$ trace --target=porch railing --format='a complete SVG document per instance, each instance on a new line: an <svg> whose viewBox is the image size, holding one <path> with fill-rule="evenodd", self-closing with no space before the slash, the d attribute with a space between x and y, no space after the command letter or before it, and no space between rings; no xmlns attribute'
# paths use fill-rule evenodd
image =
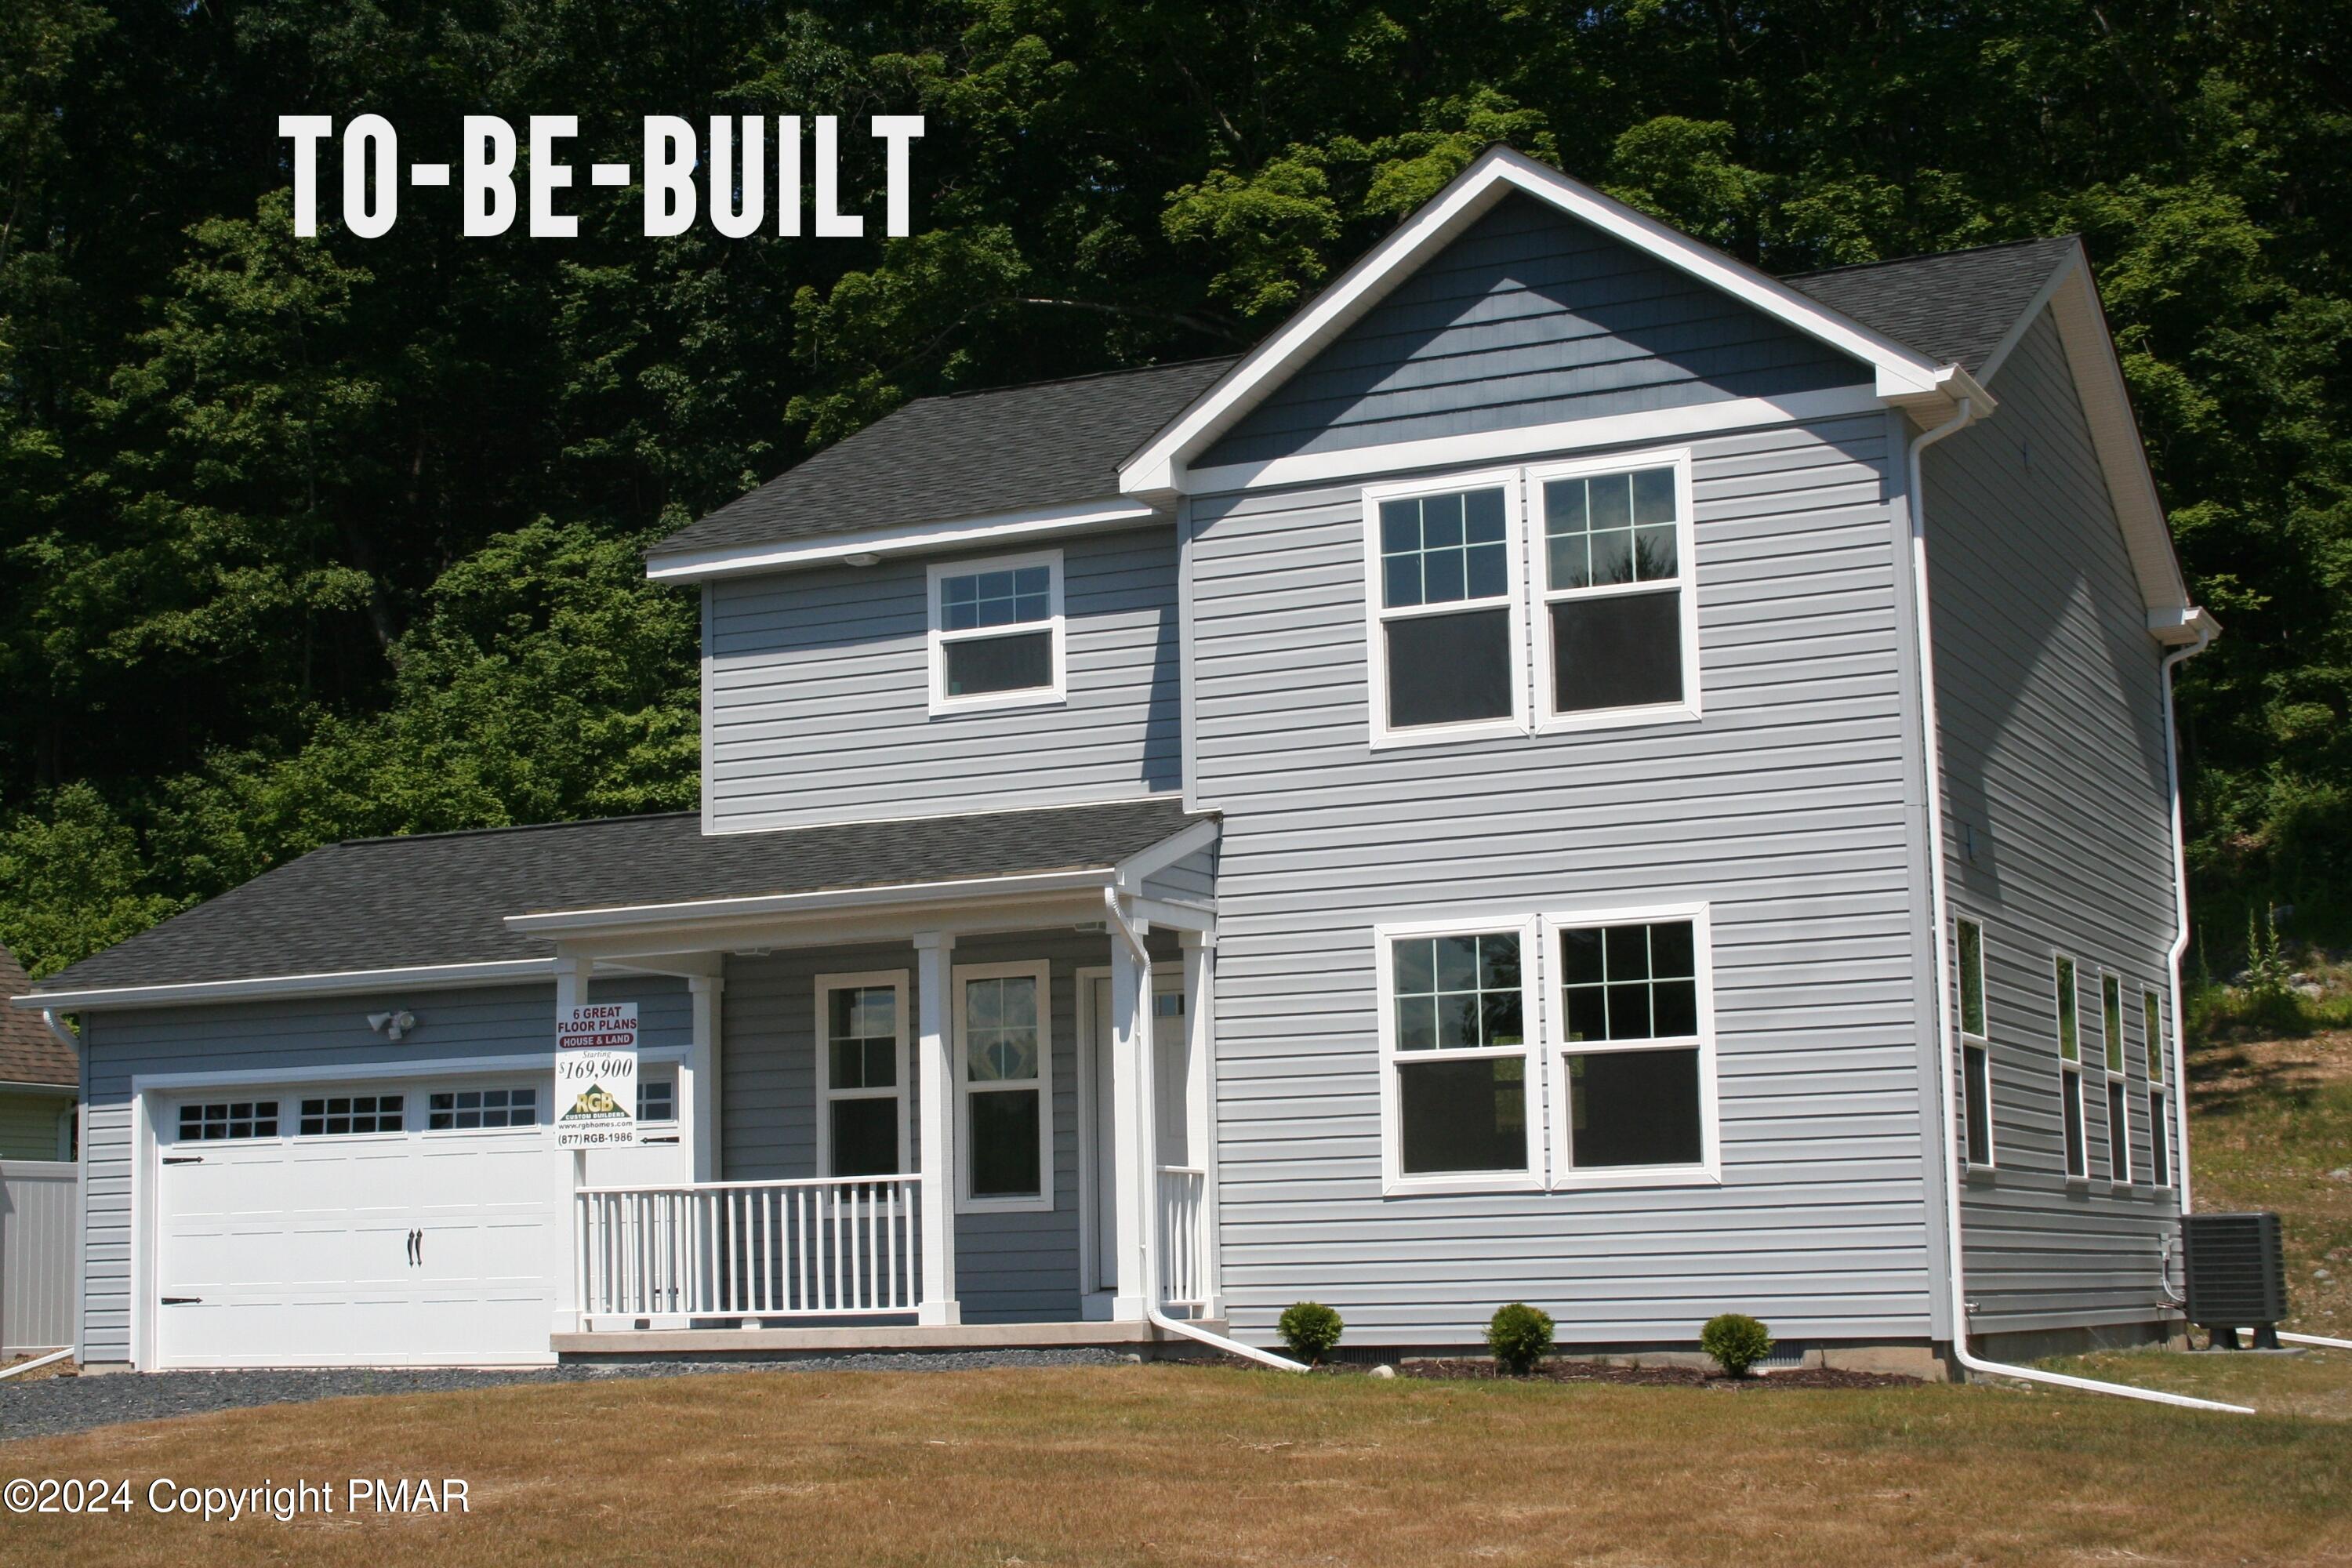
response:
<svg viewBox="0 0 2352 1568"><path fill-rule="evenodd" d="M1206 1174L1201 1168L1162 1165L1157 1171L1158 1203L1159 1276L1163 1306L1200 1310L1207 1304L1205 1207Z"/></svg>
<svg viewBox="0 0 2352 1568"><path fill-rule="evenodd" d="M583 1328L598 1318L686 1317L745 1320L916 1311L919 1300L919 1175L583 1189L577 1194L578 1289Z"/></svg>

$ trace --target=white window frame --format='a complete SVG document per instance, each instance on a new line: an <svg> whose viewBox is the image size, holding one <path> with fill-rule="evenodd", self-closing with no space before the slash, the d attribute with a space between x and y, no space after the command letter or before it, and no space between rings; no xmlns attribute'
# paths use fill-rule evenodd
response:
<svg viewBox="0 0 2352 1568"><path fill-rule="evenodd" d="M2171 1075L2167 1069L2168 1039L2164 1024L2165 997L2159 986L2141 986L2144 1056L2147 1082L2145 1100L2151 1142L2149 1179L2152 1188L2158 1193L2171 1191L2177 1184L2170 1132Z"/></svg>
<svg viewBox="0 0 2352 1568"><path fill-rule="evenodd" d="M1064 551L1055 548L1013 554L930 563L927 567L927 710L934 716L984 710L1063 705L1067 696ZM945 646L950 643L1039 632L1050 632L1052 680L1050 686L965 696L949 696L945 690ZM1046 620L950 631L943 629L941 586L944 579L1042 565L1049 569L1049 616Z"/></svg>
<svg viewBox="0 0 2352 1568"><path fill-rule="evenodd" d="M1982 1133L1986 1158L1977 1161L1968 1147L1978 1131L1971 1117L1964 1130L1963 1161L1969 1172L1996 1170L1999 1153L1992 1097L1990 1005L1984 923L1972 916L1955 916L1952 937L1955 982L1959 994L1956 1022L1961 1044L1962 1111L1968 1117L1970 1068L1969 1051L1973 1048L1981 1066L1979 1100L1984 1109ZM1975 977L1975 1000L1983 1032L1971 1032L1967 1026L1969 980L1960 937L1962 927L1976 932L1977 971Z"/></svg>
<svg viewBox="0 0 2352 1568"><path fill-rule="evenodd" d="M1527 579L1530 601L1531 674L1535 733L1541 734L1694 721L1703 717L1692 449L1685 446L1532 466L1525 470ZM1541 514L1542 485L1553 479L1593 477L1668 467L1675 471L1677 552L1683 697L1679 701L1556 714L1551 711L1553 676L1549 607L1555 603L1664 591L1663 581L1558 590L1549 587L1547 532Z"/></svg>
<svg viewBox="0 0 2352 1568"><path fill-rule="evenodd" d="M2129 1066L2127 994L2121 973L2103 966L2098 973L2097 998L2099 1009L2103 1102L2107 1120L2108 1181L2116 1188L2135 1185L2137 1171L2130 1145L2128 1069ZM2116 1005L2111 1021L2106 1005L2109 986L2115 989ZM2118 1108L2121 1111L2120 1140L2115 1124ZM2119 1096L2115 1088L2124 1086ZM2120 1164L2115 1156L2120 1152Z"/></svg>
<svg viewBox="0 0 2352 1568"><path fill-rule="evenodd" d="M2065 1182L2088 1184L2090 1159L2084 1095L2080 1003L2081 965L2070 954L2053 950L2051 965L2053 1035L2060 1069L2061 1159ZM2074 1029L2074 1056L2067 1058L2066 1011L2061 1001L2062 996L2071 1001ZM2082 1155L2081 1169L2077 1170L2068 1160L2065 1135L2071 1123L2076 1134L2074 1142Z"/></svg>
<svg viewBox="0 0 2352 1568"><path fill-rule="evenodd" d="M1517 468L1454 473L1433 478L1367 485L1360 494L1369 734L1371 749L1382 750L1528 733L1528 627L1522 474ZM1398 729L1390 728L1385 627L1391 621L1500 606L1508 610L1512 708L1509 717ZM1507 585L1502 596L1389 609L1384 604L1379 509L1383 500L1414 499L1494 488L1503 489Z"/></svg>
<svg viewBox="0 0 2352 1568"><path fill-rule="evenodd" d="M1549 981L1545 993L1547 1099L1552 1107L1551 1188L1556 1191L1622 1188L1722 1185L1718 1062L1712 965L1711 905L1703 901L1547 911L1540 918L1542 968L1549 976L1560 932L1572 929L1688 921L1692 926L1696 1000L1702 1159L1697 1164L1579 1170L1570 1163L1570 1092L1566 1056L1682 1047L1693 1043L1681 1037L1570 1042L1566 1037L1566 1007Z"/></svg>
<svg viewBox="0 0 2352 1568"><path fill-rule="evenodd" d="M535 1079L509 1078L501 1079L480 1079L460 1082L424 1082L411 1093L420 1107L421 1120L415 1130L428 1140L478 1139L487 1134L522 1132L551 1124L554 1112L551 1095L547 1087ZM439 1093L454 1094L469 1090L510 1090L526 1089L533 1093L532 1121L520 1126L511 1125L494 1128L431 1127L433 1095ZM454 1100L448 1114L454 1119L457 1112Z"/></svg>
<svg viewBox="0 0 2352 1568"><path fill-rule="evenodd" d="M1381 922L1372 929L1380 1066L1382 1195L1404 1196L1467 1192L1531 1192L1543 1190L1543 1086L1538 1054L1541 1037L1540 931L1538 918L1521 910L1486 916ZM1399 941L1457 935L1517 934L1521 952L1522 1045L1516 1047L1402 1050L1397 1041L1392 946ZM1400 1066L1426 1062L1515 1058L1522 1058L1527 1119L1527 1162L1525 1169L1407 1174L1402 1166L1402 1104Z"/></svg>
<svg viewBox="0 0 2352 1568"><path fill-rule="evenodd" d="M909 980L906 970L819 973L815 978L814 1037L815 1046L814 1079L816 1111L815 1171L825 1179L836 1179L831 1164L831 1108L836 1100L891 1100L896 1102L897 1170L901 1174L909 1172L908 1109L910 1044L908 1009ZM836 990L889 988L894 994L895 1050L894 1085L890 1089L835 1089L831 1078L830 996Z"/></svg>
<svg viewBox="0 0 2352 1568"><path fill-rule="evenodd" d="M1055 1207L1055 1065L1050 962L1039 960L954 965L951 973L951 1017L957 1120L955 1189L957 1213L1052 1212ZM1035 1081L1039 1102L1040 1193L1034 1195L975 1197L970 1193L971 1143L970 1105L972 1095L966 1036L966 985L971 980L1031 975L1036 982L1039 1011L1039 1077ZM1002 1091L983 1087L979 1093Z"/></svg>

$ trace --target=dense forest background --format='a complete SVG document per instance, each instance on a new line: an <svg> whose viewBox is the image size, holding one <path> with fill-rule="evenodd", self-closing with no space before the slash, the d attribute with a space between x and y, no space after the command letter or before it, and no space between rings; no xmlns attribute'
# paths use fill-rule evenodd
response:
<svg viewBox="0 0 2352 1568"><path fill-rule="evenodd" d="M2243 944L2247 910L2289 904L2288 933L2327 942L2352 931L2352 668L2351 76L2352 6L2341 2L1657 0L1557 7L1509 0L1212 4L1072 0L690 0L654 7L614 0L13 0L0 10L0 933L39 975L330 838L690 806L696 795L693 595L642 582L642 546L916 395L1227 351L1260 334L1493 140L1502 137L1740 256L1781 271L2074 230L2088 240L2194 588L2229 631L2183 679L2201 949L2218 969ZM373 241L340 228L340 158L322 158L320 237L294 239L280 113L374 111L400 129L403 159L453 158L461 114L578 113L572 163L637 158L642 114L922 111L913 236L895 241L643 237L635 195L575 189L576 241L462 238L455 193L403 191L403 221ZM849 138L853 199L879 212L879 144Z"/></svg>

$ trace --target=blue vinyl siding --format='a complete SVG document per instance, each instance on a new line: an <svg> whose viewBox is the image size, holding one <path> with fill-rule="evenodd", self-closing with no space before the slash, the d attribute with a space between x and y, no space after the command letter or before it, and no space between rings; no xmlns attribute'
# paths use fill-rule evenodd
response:
<svg viewBox="0 0 2352 1568"><path fill-rule="evenodd" d="M1198 468L1411 440L1866 384L1865 367L1672 268L1524 195L1509 196L1389 295L1244 418L1193 465Z"/></svg>
<svg viewBox="0 0 2352 1568"><path fill-rule="evenodd" d="M1065 540L1067 702L940 714L929 712L926 561L915 559L723 581L710 585L706 611L703 808L707 831L729 832L1128 798L1181 788L1174 530L1164 527Z"/></svg>

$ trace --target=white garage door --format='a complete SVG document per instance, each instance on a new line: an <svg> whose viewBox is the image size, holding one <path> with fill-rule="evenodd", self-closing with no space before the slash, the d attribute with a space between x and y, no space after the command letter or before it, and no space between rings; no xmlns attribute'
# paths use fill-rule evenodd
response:
<svg viewBox="0 0 2352 1568"><path fill-rule="evenodd" d="M478 1364L548 1362L558 1279L567 1258L569 1166L543 1125L546 1087L467 1084L215 1094L167 1108L158 1125L162 1158L158 1233L158 1363L164 1366Z"/></svg>

